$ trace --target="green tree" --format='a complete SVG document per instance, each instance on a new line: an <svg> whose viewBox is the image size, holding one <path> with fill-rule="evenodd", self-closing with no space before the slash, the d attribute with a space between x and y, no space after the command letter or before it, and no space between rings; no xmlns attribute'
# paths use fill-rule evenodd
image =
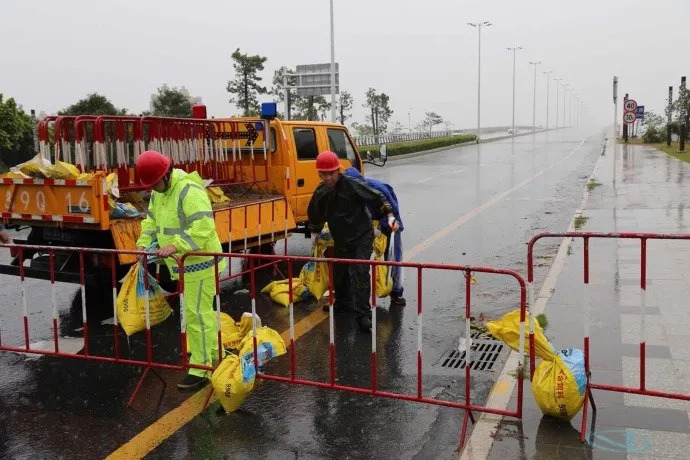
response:
<svg viewBox="0 0 690 460"><path fill-rule="evenodd" d="M33 134L31 118L23 111L22 107L17 104L12 97L3 102L3 95L0 93L0 171L17 164L28 160L34 155Z"/></svg>
<svg viewBox="0 0 690 460"><path fill-rule="evenodd" d="M152 101L153 110L151 114L158 116L188 118L192 116L192 104L187 94L183 90L176 87L171 88L166 85L157 88L157 94L153 96Z"/></svg>
<svg viewBox="0 0 690 460"><path fill-rule="evenodd" d="M262 78L257 73L264 70L264 64L268 58L257 55L249 56L251 55L241 53L239 47L232 54L233 66L236 73L235 79L228 81L226 89L230 93L234 95L229 101L235 104L243 110L243 115L248 116L259 113L259 108L258 95L267 93L268 92L266 87L261 86Z"/></svg>
<svg viewBox="0 0 690 460"><path fill-rule="evenodd" d="M297 112L294 118L303 120L316 121L325 117L325 112L330 109L330 104L324 96L305 96L297 99L296 104Z"/></svg>
<svg viewBox="0 0 690 460"><path fill-rule="evenodd" d="M282 75L287 74L288 76L288 86L296 84L289 75L294 74L294 71L284 66L275 71L273 79L273 86L269 94L276 96L281 103L285 102L284 80ZM288 88L287 97L288 95L287 114L284 114L287 119L292 119L296 106L302 98L296 94L296 90Z"/></svg>
<svg viewBox="0 0 690 460"><path fill-rule="evenodd" d="M339 103L338 105L340 122L343 126L347 119L351 117L351 112L353 105L353 99L351 94L346 91L340 92Z"/></svg>
<svg viewBox="0 0 690 460"><path fill-rule="evenodd" d="M126 109L118 109L103 95L96 93L91 93L84 98L58 112L59 115L72 115L76 116L83 115L124 115L128 112Z"/></svg>
<svg viewBox="0 0 690 460"><path fill-rule="evenodd" d="M356 122L352 123L352 128L358 136L369 136L374 134L374 131L372 126L368 125L363 125Z"/></svg>
<svg viewBox="0 0 690 460"><path fill-rule="evenodd" d="M434 112L425 112L425 118L424 122L427 127L428 125L429 131L432 131L433 127L437 125L442 124L444 121L442 117L438 114Z"/></svg>
<svg viewBox="0 0 690 460"><path fill-rule="evenodd" d="M377 93L374 88L369 88L366 93L366 102L362 106L368 109L370 113L367 117L369 120L374 131L374 135L377 135L386 132L387 127L387 123L393 112L389 106L389 96L384 93Z"/></svg>

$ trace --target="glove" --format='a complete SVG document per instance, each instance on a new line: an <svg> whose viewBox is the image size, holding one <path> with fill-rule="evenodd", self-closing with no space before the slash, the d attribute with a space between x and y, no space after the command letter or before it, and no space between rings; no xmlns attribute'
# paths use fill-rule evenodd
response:
<svg viewBox="0 0 690 460"><path fill-rule="evenodd" d="M395 217L392 214L388 216L388 225L392 232L398 231L399 227L399 225Z"/></svg>

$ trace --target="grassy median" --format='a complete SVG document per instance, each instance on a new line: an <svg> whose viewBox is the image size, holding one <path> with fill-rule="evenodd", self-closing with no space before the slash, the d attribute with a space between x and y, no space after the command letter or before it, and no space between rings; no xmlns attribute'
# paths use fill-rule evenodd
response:
<svg viewBox="0 0 690 460"><path fill-rule="evenodd" d="M419 152L459 144L476 140L475 134L468 134L466 135L460 135L421 140L398 143L393 143L387 144L387 152L389 156L401 155L402 154ZM363 154L367 151L378 152L379 145L367 146L358 147L359 151Z"/></svg>

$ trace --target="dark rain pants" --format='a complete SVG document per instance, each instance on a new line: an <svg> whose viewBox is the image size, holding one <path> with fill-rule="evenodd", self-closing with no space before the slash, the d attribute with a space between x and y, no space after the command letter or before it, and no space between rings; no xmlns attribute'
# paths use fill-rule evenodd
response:
<svg viewBox="0 0 690 460"><path fill-rule="evenodd" d="M351 310L355 312L358 320L362 317L371 317L371 307L370 303L371 291L370 264L333 264L333 271L335 298L335 308L340 311ZM334 258L351 259L370 260L373 250L373 231L365 233L358 241L347 244L334 243Z"/></svg>

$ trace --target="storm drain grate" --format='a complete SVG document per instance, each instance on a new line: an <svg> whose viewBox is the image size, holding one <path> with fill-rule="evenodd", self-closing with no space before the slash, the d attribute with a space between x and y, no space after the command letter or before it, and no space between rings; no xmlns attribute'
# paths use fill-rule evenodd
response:
<svg viewBox="0 0 690 460"><path fill-rule="evenodd" d="M501 356L504 349L504 344L495 339L478 339L473 337L471 349L472 351L471 356L472 360L470 366L470 370L485 371L493 371L494 367L504 362ZM456 348L449 351L444 355L440 359L441 368L448 370L461 370L465 369L466 363L466 351L461 351Z"/></svg>

